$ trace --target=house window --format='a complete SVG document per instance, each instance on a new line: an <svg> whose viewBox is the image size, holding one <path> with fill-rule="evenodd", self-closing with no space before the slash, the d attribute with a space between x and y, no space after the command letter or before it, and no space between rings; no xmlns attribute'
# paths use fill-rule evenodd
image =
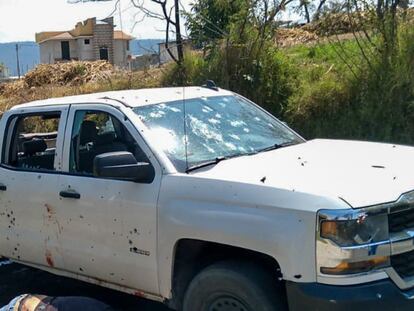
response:
<svg viewBox="0 0 414 311"><path fill-rule="evenodd" d="M84 42L85 45L89 45L90 43L90 39L85 39Z"/></svg>
<svg viewBox="0 0 414 311"><path fill-rule="evenodd" d="M127 41L126 46L126 50L129 51L130 49L130 41Z"/></svg>

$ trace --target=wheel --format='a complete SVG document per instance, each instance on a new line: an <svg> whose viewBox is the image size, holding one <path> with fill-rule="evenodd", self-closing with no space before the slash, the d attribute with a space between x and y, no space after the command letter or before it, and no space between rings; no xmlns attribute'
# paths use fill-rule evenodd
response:
<svg viewBox="0 0 414 311"><path fill-rule="evenodd" d="M276 311L287 310L285 296L282 290L282 286L278 285L275 275L271 275L262 268L252 264L236 262L224 262L215 264L204 269L191 281L184 298L183 307L183 311Z"/></svg>

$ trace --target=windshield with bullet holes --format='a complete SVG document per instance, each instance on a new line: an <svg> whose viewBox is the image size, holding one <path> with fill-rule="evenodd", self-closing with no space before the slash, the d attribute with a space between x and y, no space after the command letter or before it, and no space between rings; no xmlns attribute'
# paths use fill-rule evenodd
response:
<svg viewBox="0 0 414 311"><path fill-rule="evenodd" d="M196 98L183 101L177 101L138 107L134 110L146 126L150 129L151 143L156 144L162 149L180 172L184 172L190 167L219 158L239 156L253 154L270 146L295 144L303 142L301 138L275 118L255 105L240 96L216 96L212 97ZM186 161L186 151L188 160L188 168Z"/></svg>

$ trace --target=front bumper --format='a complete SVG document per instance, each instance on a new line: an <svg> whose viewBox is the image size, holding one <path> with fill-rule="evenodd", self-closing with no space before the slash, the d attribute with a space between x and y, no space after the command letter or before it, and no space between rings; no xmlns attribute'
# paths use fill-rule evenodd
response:
<svg viewBox="0 0 414 311"><path fill-rule="evenodd" d="M407 310L414 311L414 288L409 290L401 291L391 280L387 279L370 283L347 286L342 286L328 285L316 283L305 283L287 282L286 285L289 308L290 311L306 310L325 311L347 310L358 311L368 311L372 310L378 311L397 310L402 311Z"/></svg>

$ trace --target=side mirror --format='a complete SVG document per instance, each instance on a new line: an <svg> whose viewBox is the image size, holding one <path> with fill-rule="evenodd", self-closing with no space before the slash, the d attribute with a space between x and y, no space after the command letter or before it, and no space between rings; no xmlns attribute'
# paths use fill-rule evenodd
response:
<svg viewBox="0 0 414 311"><path fill-rule="evenodd" d="M151 183L154 178L154 169L150 163L139 163L131 152L111 152L98 155L94 158L93 171L95 177L100 177L118 179L146 183Z"/></svg>

